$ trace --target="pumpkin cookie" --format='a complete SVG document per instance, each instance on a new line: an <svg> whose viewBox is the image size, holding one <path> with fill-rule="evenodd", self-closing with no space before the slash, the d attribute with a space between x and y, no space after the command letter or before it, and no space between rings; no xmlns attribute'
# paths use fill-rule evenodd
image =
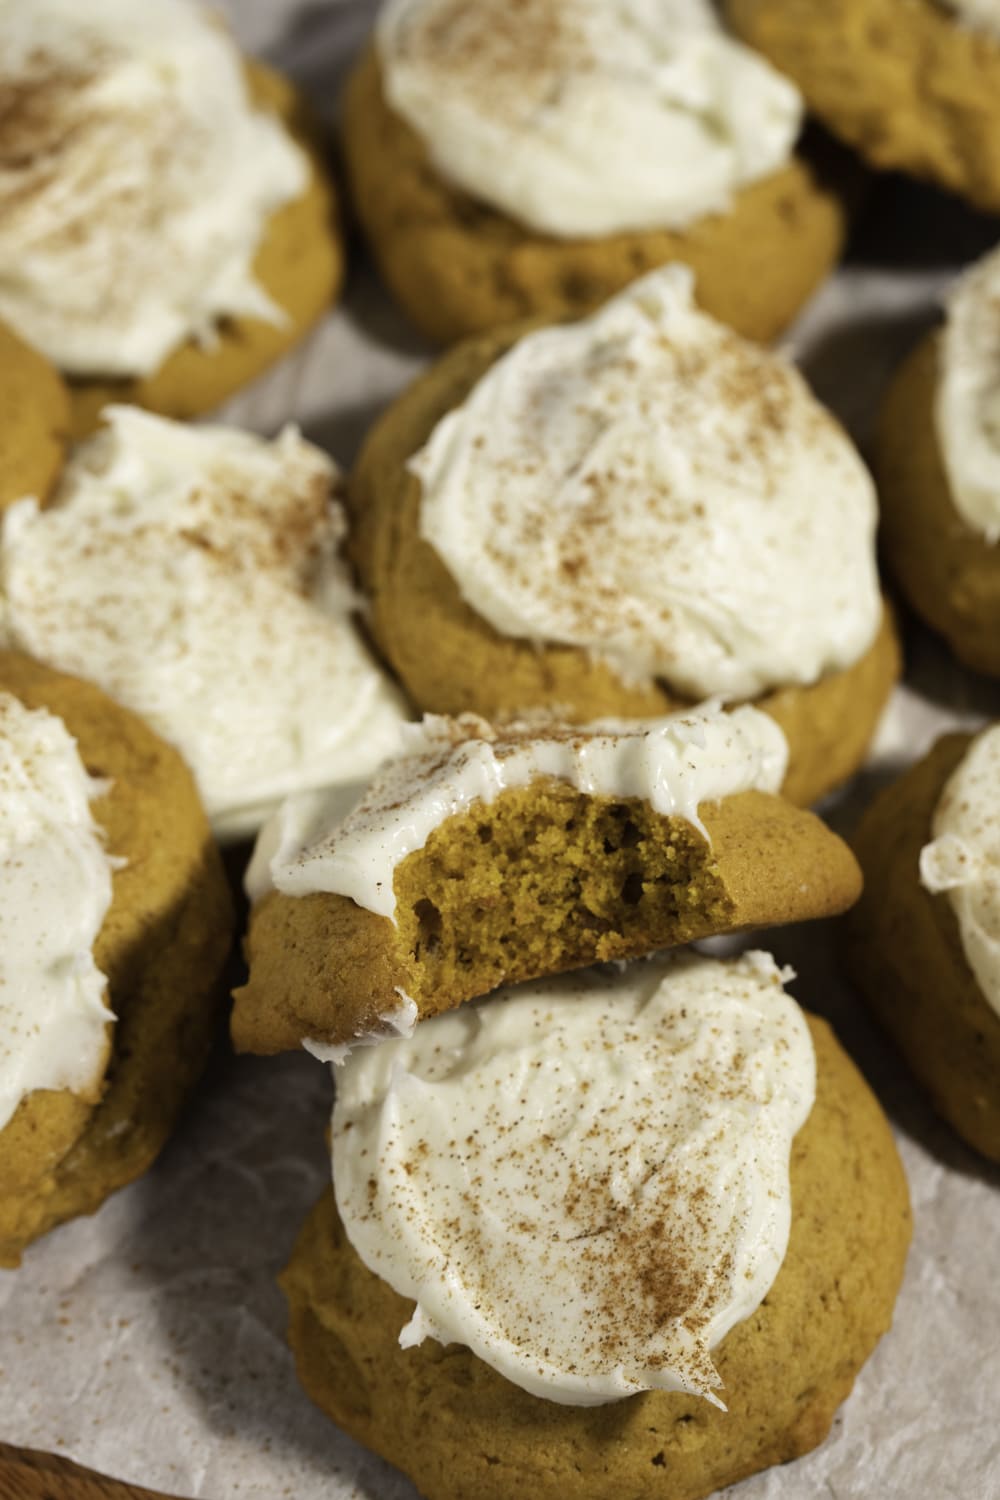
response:
<svg viewBox="0 0 1000 1500"><path fill-rule="evenodd" d="M777 796L787 760L783 735L770 717L747 707L728 715L717 709L645 723L606 723L587 728L514 726L498 732L476 719L431 720L407 730L408 755L388 764L349 812L342 798L303 799L286 806L261 838L247 882L258 899L248 935L249 980L237 994L231 1031L239 1049L270 1053L304 1043L319 1055L341 1057L355 1041L411 1030L415 1022L507 983L643 953L738 929L825 916L844 909L858 897L858 872L846 846L818 820Z"/></svg>
<svg viewBox="0 0 1000 1500"><path fill-rule="evenodd" d="M53 367L40 355L0 323L0 510L28 495L36 496L43 505L62 466L70 422L69 398L65 385Z"/></svg>
<svg viewBox="0 0 1000 1500"><path fill-rule="evenodd" d="M994 727L977 736L949 735L875 801L858 830L854 844L865 874L864 897L849 922L848 964L867 999L940 1112L966 1141L994 1161L1000 1161L1000 894L997 884L998 852L997 809L1000 792L1000 730Z"/></svg>
<svg viewBox="0 0 1000 1500"><path fill-rule="evenodd" d="M789 83L722 32L710 3L625 5L541 0L513 12L506 0L393 0L381 14L376 39L348 84L344 118L344 154L355 206L387 283L419 328L444 343L534 316L555 320L586 313L656 266L679 260L695 270L700 305L747 336L769 340L786 326L839 259L848 221L836 167L794 152L802 105Z"/></svg>
<svg viewBox="0 0 1000 1500"><path fill-rule="evenodd" d="M69 1217L95 1211L108 1195L147 1169L168 1136L180 1105L205 1061L217 1018L216 994L233 933L227 882L190 775L178 755L139 720L91 686L12 653L0 653L0 757L4 761L5 841L0 860L4 995L0 1015L0 1265L15 1265L26 1244ZM30 1026L20 1007L31 996Z"/></svg>
<svg viewBox="0 0 1000 1500"><path fill-rule="evenodd" d="M218 404L284 353L327 308L341 281L342 261L333 197L291 84L256 63L246 67L224 29L190 0L146 0L139 12L128 0L97 0L81 8L69 0L42 0L10 11L0 25L9 106L0 125L0 146L9 162L0 196L0 316L70 378L75 435L91 431L107 401L129 401L178 417L193 417Z"/></svg>
<svg viewBox="0 0 1000 1500"><path fill-rule="evenodd" d="M227 838L255 832L271 809L289 793L366 778L393 747L407 709L364 643L356 623L357 600L339 551L345 528L332 461L289 427L272 442L232 428L182 425L134 408L109 407L101 430L75 448L45 511L30 499L10 508L0 521L0 577L4 599L3 642L94 682L138 714L181 751L193 771L214 829Z"/></svg>
<svg viewBox="0 0 1000 1500"><path fill-rule="evenodd" d="M407 1472L427 1500L604 1499L611 1494L656 1500L695 1500L761 1469L797 1457L822 1442L859 1369L890 1324L910 1235L909 1196L889 1127L873 1096L822 1020L807 1020L781 988L782 976L765 953L727 963L695 958L633 966L622 975L584 975L508 992L485 1003L464 1026L460 1012L424 1024L411 1042L388 1043L351 1059L339 1076L333 1140L336 1199L328 1192L307 1222L283 1279L299 1376L309 1394L342 1428ZM770 1193L767 1212L755 1215L761 1191Z"/></svg>
<svg viewBox="0 0 1000 1500"><path fill-rule="evenodd" d="M543 710L569 720L657 716L709 695L755 700L783 724L791 750L786 796L809 803L857 769L899 669L894 633L880 600L874 550L875 496L870 478L848 439L788 363L727 331L694 308L688 272L673 266L653 273L582 324L488 335L452 350L393 405L370 434L350 483L355 561L371 603L370 629L419 708L453 714L471 710L493 720Z"/></svg>
<svg viewBox="0 0 1000 1500"><path fill-rule="evenodd" d="M798 84L809 106L828 128L858 150L868 163L880 169L899 169L930 180L989 212L1000 212L1000 11L982 0L785 0L726 0L725 9L732 28Z"/></svg>
<svg viewBox="0 0 1000 1500"><path fill-rule="evenodd" d="M944 331L927 336L900 370L887 395L880 422L876 458L886 557L913 609L944 636L959 659L976 670L1000 676L1000 437L991 411L1000 401L1000 251L994 252L964 277L951 299Z"/></svg>

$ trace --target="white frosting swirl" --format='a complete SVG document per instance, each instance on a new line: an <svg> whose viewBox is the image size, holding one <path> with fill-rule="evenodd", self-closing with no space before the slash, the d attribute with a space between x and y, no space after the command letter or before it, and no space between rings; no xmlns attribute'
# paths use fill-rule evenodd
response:
<svg viewBox="0 0 1000 1500"><path fill-rule="evenodd" d="M106 410L107 426L76 450L46 511L28 499L7 510L0 531L0 630L8 643L69 672L91 679L147 720L188 759L216 829L226 835L253 831L277 802L294 791L367 777L394 746L405 709L360 638L352 616L356 603L338 548L345 528L341 507L330 498L335 469L326 456L288 428L274 443L232 429L172 423L132 408L113 407Z"/></svg>
<svg viewBox="0 0 1000 1500"><path fill-rule="evenodd" d="M962 19L995 35L1000 38L1000 0L944 0L944 3Z"/></svg>
<svg viewBox="0 0 1000 1500"><path fill-rule="evenodd" d="M739 188L784 166L800 131L803 107L797 88L760 56L723 33L712 0L532 0L528 6L493 0L389 0L380 17L377 34L386 99L423 139L436 169L448 180L532 228L556 236L605 236L619 231L684 227L709 213L726 210Z"/></svg>
<svg viewBox="0 0 1000 1500"><path fill-rule="evenodd" d="M709 1351L766 1296L784 1259L790 1226L789 1147L815 1101L815 1057L804 1015L781 987L787 977L766 953L751 953L727 962L691 955L524 985L419 1024L413 1036L356 1054L338 1071L333 1130L333 1172L337 1202L349 1239L365 1264L417 1307L399 1338L404 1348L428 1338L464 1344L503 1376L536 1396L572 1405L597 1405L648 1389L685 1390L713 1400L721 1384Z"/></svg>
<svg viewBox="0 0 1000 1500"><path fill-rule="evenodd" d="M420 532L439 554L469 605L502 635L573 645L602 657L628 682L660 677L686 696L752 697L776 686L807 683L853 664L875 640L881 609L874 545L876 502L872 482L852 444L789 363L716 324L693 305L691 272L673 265L641 279L584 322L530 333L489 369L460 406L442 419L410 465L423 484Z"/></svg>
<svg viewBox="0 0 1000 1500"><path fill-rule="evenodd" d="M921 850L919 873L924 886L933 893L946 892L956 916L967 961L988 1004L1000 1015L1000 724L979 734L950 778L936 807L932 825L933 840Z"/></svg>
<svg viewBox="0 0 1000 1500"><path fill-rule="evenodd" d="M346 895L364 908L394 919L396 901L393 881L396 866L425 843L434 828L478 802L493 802L503 791L553 777L588 795L644 799L661 815L682 817L705 832L697 814L700 804L752 789L778 793L785 775L789 749L776 721L750 706L728 713L708 704L702 709L649 721L601 721L588 726L507 725L497 730L471 714L452 720L428 715L421 724L403 726L401 755L385 764L369 788L290 799L263 833L247 874L248 893L256 900L272 885L292 897L321 891Z"/></svg>
<svg viewBox="0 0 1000 1500"><path fill-rule="evenodd" d="M965 521L991 544L1000 540L1000 247L984 258L963 276L949 297L947 319L941 339L935 414L937 435L953 504Z"/></svg>
<svg viewBox="0 0 1000 1500"><path fill-rule="evenodd" d="M189 0L32 0L0 6L0 87L5 103L0 129L0 317L70 374L148 375L189 338L210 344L220 317L247 315L278 323L284 316L252 276L252 264L270 215L305 190L309 170L305 157L276 120L250 107L241 56L218 21Z"/></svg>
<svg viewBox="0 0 1000 1500"><path fill-rule="evenodd" d="M96 966L92 949L112 900L112 864L89 805L106 788L87 774L75 742L61 720L45 710L30 710L8 693L0 693L0 1129L8 1123L23 1099L36 1090L69 1091L94 1098L103 1075L108 1049L108 1026L114 1019L105 1001L106 980Z"/></svg>

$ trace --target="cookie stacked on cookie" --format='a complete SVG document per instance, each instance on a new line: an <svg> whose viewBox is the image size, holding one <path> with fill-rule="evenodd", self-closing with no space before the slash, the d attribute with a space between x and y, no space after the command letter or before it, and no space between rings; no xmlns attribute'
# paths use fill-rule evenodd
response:
<svg viewBox="0 0 1000 1500"><path fill-rule="evenodd" d="M341 1425L406 1470L428 1497L563 1495L569 1474L580 1495L696 1496L816 1445L890 1317L910 1233L907 1191L886 1121L823 1023L808 1021L783 989L784 975L765 952L725 961L692 954L579 970L746 926L832 914L857 898L858 872L846 847L816 818L780 798L787 748L775 721L751 706L730 715L714 707L639 724L492 727L472 718L426 721L358 799L297 798L264 830L254 863L248 985L237 994L232 1030L241 1047L269 1052L298 1043L339 1065L333 1131L334 1185L307 1224L285 1277L298 1369L309 1392Z"/></svg>

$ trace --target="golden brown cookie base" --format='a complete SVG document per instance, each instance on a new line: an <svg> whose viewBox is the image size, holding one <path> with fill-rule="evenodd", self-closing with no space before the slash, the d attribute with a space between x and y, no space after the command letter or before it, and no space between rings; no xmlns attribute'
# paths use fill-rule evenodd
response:
<svg viewBox="0 0 1000 1500"><path fill-rule="evenodd" d="M987 543L960 515L953 502L938 440L935 410L940 340L936 333L927 337L902 366L889 390L880 419L876 456L884 549L889 564L914 611L945 636L957 657L975 670L1000 677L1000 549Z"/></svg>
<svg viewBox="0 0 1000 1500"><path fill-rule="evenodd" d="M847 847L816 818L778 797L751 791L699 808L711 843L684 819L660 817L642 800L586 796L563 784L549 781L513 790L447 820L395 870L396 924L342 896L320 893L298 898L273 893L253 912L247 946L250 970L247 986L236 992L232 1031L237 1049L269 1053L297 1046L305 1039L336 1045L388 1030L383 1017L400 1009L401 992L415 1001L421 1018L449 1009L499 986L654 951L726 932L830 915L850 907L860 892L859 872Z"/></svg>
<svg viewBox="0 0 1000 1500"><path fill-rule="evenodd" d="M12 331L0 324L0 511L17 500L33 495L43 504L61 469L70 426L70 404L67 388L58 373L43 356L20 340Z"/></svg>
<svg viewBox="0 0 1000 1500"><path fill-rule="evenodd" d="M963 23L934 0L726 0L727 17L736 32L771 60L800 87L810 107L829 129L860 151L868 163L881 169L900 169L948 188L989 212L1000 212L1000 41Z"/></svg>
<svg viewBox="0 0 1000 1500"><path fill-rule="evenodd" d="M405 465L427 440L438 421L461 403L479 378L525 330L516 329L481 337L453 349L402 394L369 434L349 484L353 556L372 606L369 623L374 638L415 704L425 711L455 715L472 711L497 722L541 708L575 723L606 717L655 717L689 705L661 683L629 687L605 664L577 648L502 636L467 604L436 550L419 535L420 484ZM901 665L892 621L886 612L876 642L857 663L810 686L780 689L757 700L782 726L790 743L790 763L784 793L799 804L810 804L849 777L859 767Z"/></svg>
<svg viewBox="0 0 1000 1500"><path fill-rule="evenodd" d="M946 783L968 749L972 735L949 735L939 741L929 755L888 788L869 809L856 834L855 846L866 877L863 899L849 920L846 953L851 973L940 1113L967 1142L994 1161L1000 1161L1000 1018L985 999L968 964L954 911L946 894L931 895L919 882L919 858L922 847L931 840L934 811Z"/></svg>
<svg viewBox="0 0 1000 1500"><path fill-rule="evenodd" d="M529 229L446 184L436 172L419 137L384 101L377 57L371 48L350 79L346 92L343 145L354 204L387 284L418 327L436 341L449 342L535 316L547 321L579 316L593 309L644 273L673 260L690 265L696 274L698 302L705 310L749 337L768 341L782 331L839 260L848 225L843 198L825 171L798 156L772 176L741 190L728 214L705 217L685 231L634 232L587 240L554 239Z"/></svg>
<svg viewBox="0 0 1000 1500"><path fill-rule="evenodd" d="M289 81L256 61L247 64L251 95L258 106L275 111L310 159L313 174L305 193L273 214L252 267L255 279L286 315L286 322L277 325L253 318L230 318L219 325L217 344L204 348L192 341L176 350L153 375L133 379L75 379L70 382L73 437L80 439L95 430L102 408L111 402L137 405L171 418L188 419L212 410L286 353L333 303L343 280L343 257L334 190L320 159L302 101Z"/></svg>
<svg viewBox="0 0 1000 1500"><path fill-rule="evenodd" d="M786 1258L772 1288L758 1310L729 1334L715 1353L728 1413L681 1393L650 1393L600 1407L575 1408L542 1401L511 1385L460 1345L442 1347L431 1340L403 1352L398 1335L413 1307L366 1268L347 1241L328 1191L306 1223L282 1281L290 1306L290 1337L302 1383L314 1401L353 1436L404 1470L429 1500L612 1500L694 1500L765 1467L797 1457L821 1443L861 1367L890 1323L911 1233L907 1187L889 1128L876 1101L824 1022L812 1019L818 1073L816 1106L793 1144L791 1171L793 1218Z"/></svg>
<svg viewBox="0 0 1000 1500"><path fill-rule="evenodd" d="M219 981L232 938L231 902L221 864L191 777L179 755L136 718L87 683L59 674L15 653L0 653L0 687L33 708L45 707L65 720L90 774L111 780L109 791L92 805L110 853L128 862L113 874L113 901L94 946L95 961L108 979L109 1002L118 1019L111 1033L112 1049L104 1089L89 1103L66 1093L38 1092L28 1096L0 1136L0 1265L16 1265L26 1244L65 1219L95 1210L110 1193L144 1171L166 1140L183 1099L205 1061L218 1016Z"/></svg>

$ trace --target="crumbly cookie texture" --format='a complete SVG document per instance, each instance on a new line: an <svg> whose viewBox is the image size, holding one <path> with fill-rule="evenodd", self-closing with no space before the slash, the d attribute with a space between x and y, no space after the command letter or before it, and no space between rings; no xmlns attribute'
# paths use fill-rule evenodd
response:
<svg viewBox="0 0 1000 1500"><path fill-rule="evenodd" d="M411 127L385 104L376 52L370 48L352 76L346 92L343 143L352 199L387 283L414 322L435 341L449 342L532 316L551 321L579 315L594 308L642 274L669 261L683 261L696 271L699 303L714 316L748 336L768 341L782 331L834 266L846 239L852 183L851 169L829 152L807 159L799 155L778 172L740 191L730 212L705 217L687 230L627 232L589 240L555 239L526 228L446 183L431 165L425 147Z"/></svg>
<svg viewBox="0 0 1000 1500"><path fill-rule="evenodd" d="M800 87L811 109L834 133L856 148L871 165L881 169L900 169L935 182L990 213L1000 211L1000 39L964 23L933 0L726 0L726 14L735 32L765 55Z"/></svg>
<svg viewBox="0 0 1000 1500"><path fill-rule="evenodd" d="M659 816L642 800L589 797L555 781L510 791L447 820L395 869L396 924L337 894L267 895L253 913L247 946L250 969L247 985L237 992L231 1031L238 1049L271 1053L309 1041L336 1047L393 1029L387 1020L400 1011L401 996L413 1002L419 1018L439 1013L500 985L645 953L734 930L825 916L847 909L860 892L857 867L845 845L818 819L773 795L752 790L700 808L710 842L685 819Z"/></svg>
<svg viewBox="0 0 1000 1500"><path fill-rule="evenodd" d="M966 959L957 918L946 893L933 894L920 883L920 851L932 839L932 821L941 793L969 747L971 735L948 735L937 743L932 752L885 791L867 811L853 842L865 874L864 896L848 922L847 956L850 970L877 1017L893 1039L940 1113L967 1142L994 1161L1000 1161L1000 1018L985 999Z"/></svg>
<svg viewBox="0 0 1000 1500"><path fill-rule="evenodd" d="M112 904L94 946L95 961L108 980L109 1005L116 1016L104 1089L98 1100L86 1101L66 1092L37 1091L25 1098L0 1136L0 1266L17 1264L24 1246L60 1222L96 1210L110 1193L144 1172L167 1139L183 1099L203 1066L217 1022L220 975L231 946L233 918L228 885L191 777L179 755L136 718L88 683L51 671L25 656L0 652L0 686L31 708L45 708L61 717L75 738L88 773L109 782L108 792L93 804L94 817L106 833L108 852L125 862L114 874Z"/></svg>
<svg viewBox="0 0 1000 1500"><path fill-rule="evenodd" d="M43 505L62 467L70 426L70 404L68 390L55 368L39 353L27 345L6 327L0 324L0 510L30 494L39 498Z"/></svg>
<svg viewBox="0 0 1000 1500"><path fill-rule="evenodd" d="M343 278L344 261L334 189L323 166L301 98L288 80L257 62L246 65L251 97L259 107L274 110L309 156L312 170L307 192L273 214L253 265L254 278L287 317L280 325L241 316L219 325L217 342L207 349L192 341L173 353L155 373L143 378L121 380L75 379L70 382L73 437L85 437L97 426L102 408L110 403L133 404L178 419L192 418L211 411L289 350L337 297Z"/></svg>
<svg viewBox="0 0 1000 1500"><path fill-rule="evenodd" d="M610 1493L654 1500L695 1500L765 1467L797 1457L822 1442L859 1369L890 1324L911 1232L907 1186L886 1119L872 1094L823 1021L810 1020L817 1056L817 1102L793 1144L791 1168L793 1215L789 1245L781 1270L761 1307L722 1341L715 1354L728 1412L688 1395L654 1392L601 1407L576 1408L549 1403L511 1385L460 1345L441 1346L430 1340L404 1351L396 1340L414 1308L365 1267L343 1234L331 1191L326 1193L307 1222L282 1281L290 1306L290 1335L302 1383L317 1404L352 1435L406 1471L428 1500L509 1500L529 1492L534 1500L605 1500Z"/></svg>
<svg viewBox="0 0 1000 1500"><path fill-rule="evenodd" d="M922 341L897 374L889 390L880 416L875 465L880 497L883 542L887 561L913 609L946 638L958 658L974 670L1000 677L1000 552L962 518L953 502L938 440L935 407L938 380L939 336L933 333Z"/></svg>
<svg viewBox="0 0 1000 1500"><path fill-rule="evenodd" d="M543 709L577 723L608 717L656 717L687 705L662 684L629 686L602 661L574 647L501 636L465 602L438 554L419 534L421 483L407 468L408 460L423 447L438 421L463 401L478 379L525 330L518 328L468 341L448 353L398 399L370 433L349 484L353 556L371 604L370 626L377 643L416 705L423 710L455 715L469 710L496 721ZM857 663L810 686L777 689L757 702L779 722L790 744L790 763L784 794L801 805L809 804L850 776L862 762L882 708L900 671L899 650L888 612L874 644Z"/></svg>

